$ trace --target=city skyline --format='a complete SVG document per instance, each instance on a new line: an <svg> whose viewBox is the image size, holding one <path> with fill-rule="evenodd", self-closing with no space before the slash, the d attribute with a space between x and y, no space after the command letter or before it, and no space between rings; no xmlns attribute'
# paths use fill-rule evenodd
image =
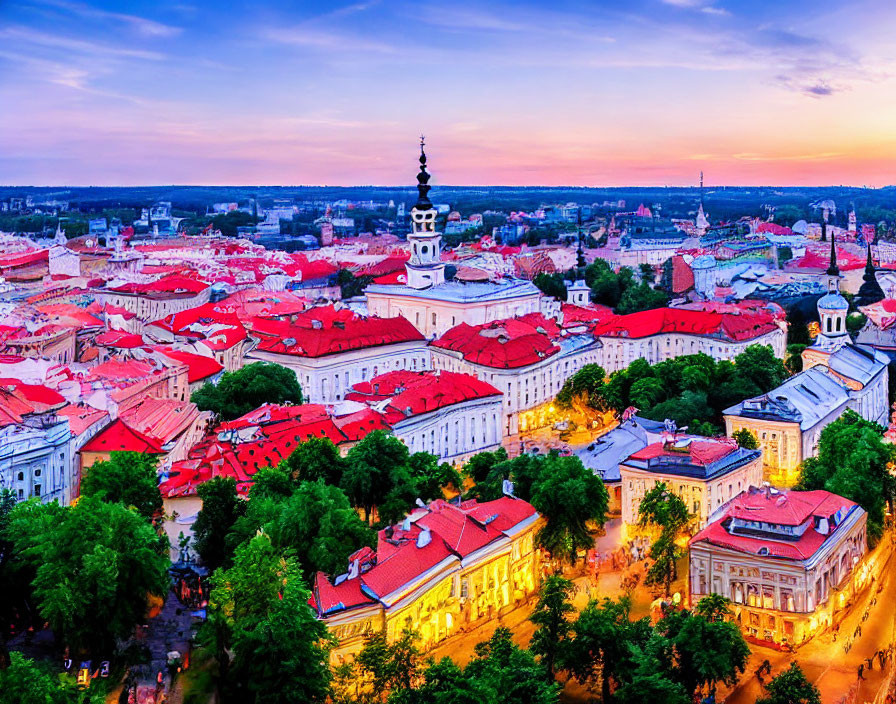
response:
<svg viewBox="0 0 896 704"><path fill-rule="evenodd" d="M408 185L420 131L426 134L434 185L694 186L702 169L708 185L888 185L896 146L890 127L896 112L895 58L887 42L896 11L881 0L775 3L728 0L638 0L619 10L610 3L454 3L450 6L381 2L236 5L222 11L207 3L110 3L40 0L0 8L0 103L14 107L0 114L0 183L7 185Z"/></svg>

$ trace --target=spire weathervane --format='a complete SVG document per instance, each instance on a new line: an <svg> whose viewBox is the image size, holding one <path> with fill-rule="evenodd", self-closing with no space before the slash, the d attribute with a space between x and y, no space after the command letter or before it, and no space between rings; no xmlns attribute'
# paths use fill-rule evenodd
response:
<svg viewBox="0 0 896 704"><path fill-rule="evenodd" d="M426 164L427 158L424 150L425 142L425 137L421 133L420 142L420 155L419 159L420 165L420 171L417 176L418 186L418 199L414 207L420 210L427 210L432 208L432 204L427 195L432 187L428 185L431 176L426 170Z"/></svg>

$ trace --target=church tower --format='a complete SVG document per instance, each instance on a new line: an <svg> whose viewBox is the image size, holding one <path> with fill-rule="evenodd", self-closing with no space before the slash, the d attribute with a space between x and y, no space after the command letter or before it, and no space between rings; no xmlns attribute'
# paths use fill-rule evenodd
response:
<svg viewBox="0 0 896 704"><path fill-rule="evenodd" d="M695 223L697 236L702 238L706 233L710 224L704 209L703 186L703 173L701 170L700 175L700 201Z"/></svg>
<svg viewBox="0 0 896 704"><path fill-rule="evenodd" d="M441 234L435 230L437 212L429 199L428 194L431 188L429 184L430 176L426 169L426 159L424 139L421 137L420 145L421 149L419 160L420 168L417 178L418 199L410 211L412 231L408 235L411 251L410 259L406 265L407 283L408 287L416 289L424 289L444 283L445 279L444 273L445 265L441 260Z"/></svg>
<svg viewBox="0 0 896 704"><path fill-rule="evenodd" d="M821 297L817 304L820 322L820 332L813 346L830 351L837 349L848 342L849 338L846 327L846 321L849 305L845 298L839 293L840 275L837 259L835 240L832 232L831 243L830 263L826 272L828 293Z"/></svg>

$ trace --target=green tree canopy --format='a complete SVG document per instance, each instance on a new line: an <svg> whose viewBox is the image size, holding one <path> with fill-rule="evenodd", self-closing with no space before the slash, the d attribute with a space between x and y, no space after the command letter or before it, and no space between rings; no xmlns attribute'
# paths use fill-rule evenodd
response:
<svg viewBox="0 0 896 704"><path fill-rule="evenodd" d="M345 461L340 454L336 445L328 438L311 437L304 442L298 444L296 448L283 463L290 473L293 479L301 481L315 481L320 480L333 485L339 485L345 468Z"/></svg>
<svg viewBox="0 0 896 704"><path fill-rule="evenodd" d="M202 410L212 411L225 420L232 420L252 411L266 403L277 404L289 403L301 404L303 400L302 390L293 371L280 365L262 362L255 362L233 372L225 372L217 385L207 383L193 393L191 399Z"/></svg>
<svg viewBox="0 0 896 704"><path fill-rule="evenodd" d="M450 486L461 490L461 479L457 472L447 464L440 464L435 456L424 453L411 454L403 442L383 431L374 431L366 436L348 452L340 485L354 506L363 510L366 520L371 521L375 509L382 524L394 523L402 519L415 504L417 497L425 501L442 497L442 489Z"/></svg>
<svg viewBox="0 0 896 704"><path fill-rule="evenodd" d="M774 677L765 686L767 695L756 700L756 704L821 704L822 700L818 688L808 680L797 662L791 662L790 667Z"/></svg>
<svg viewBox="0 0 896 704"><path fill-rule="evenodd" d="M735 431L732 436L739 446L745 449L759 449L759 442L755 434L747 428L742 428Z"/></svg>
<svg viewBox="0 0 896 704"><path fill-rule="evenodd" d="M868 514L867 532L869 543L874 545L882 534L886 503L892 502L896 488L896 482L887 467L896 457L896 447L883 441L884 428L865 420L849 408L835 421L826 426L820 436L817 456L806 459L801 466L799 481L796 488L803 490L824 489L858 503Z"/></svg>
<svg viewBox="0 0 896 704"><path fill-rule="evenodd" d="M575 399L582 399L587 406L600 410L604 410L606 406L604 398L604 391L607 375L605 371L599 364L587 364L566 380L556 398L558 405L565 409L571 408Z"/></svg>
<svg viewBox="0 0 896 704"><path fill-rule="evenodd" d="M139 514L150 520L161 511L163 503L162 497L158 487L157 462L153 455L137 452L122 452L112 451L108 461L99 461L92 465L86 473L81 483L81 497L93 497L102 501L120 503L127 507L134 507Z"/></svg>
<svg viewBox="0 0 896 704"><path fill-rule="evenodd" d="M667 596L671 593L671 584L677 573L676 562L683 554L676 544L676 540L691 518L686 505L681 498L668 489L665 483L658 482L642 497L638 510L639 525L659 529L659 536L652 542L649 555L653 562L648 570L645 581L646 584L662 584Z"/></svg>
<svg viewBox="0 0 896 704"><path fill-rule="evenodd" d="M622 294L615 310L617 314L629 314L667 306L669 301L668 295L662 290L654 289L645 278L640 284L629 286Z"/></svg>
<svg viewBox="0 0 896 704"><path fill-rule="evenodd" d="M36 661L28 658L18 652L12 652L9 667L0 668L0 703L5 704L103 704L106 700L103 682L92 684L90 688L82 690L76 685L74 678L68 675L58 676L51 669Z"/></svg>
<svg viewBox="0 0 896 704"><path fill-rule="evenodd" d="M328 651L332 641L325 624L317 619L308 603L311 595L306 587L296 560L282 555L273 545L269 536L260 534L236 550L233 567L214 572L209 602L209 620L203 628L202 638L211 645L219 660L219 686L225 701L261 704L290 703L301 704L326 701L330 688Z"/></svg>
<svg viewBox="0 0 896 704"><path fill-rule="evenodd" d="M252 488L244 515L237 518L226 540L227 549L233 550L246 543L261 530L268 535L276 549L294 558L301 569L311 579L318 570L328 574L340 574L345 571L349 555L364 546L374 545L374 534L358 516L341 489L320 482L291 482L288 494L278 494L264 488L274 483L272 478L278 475L289 477L283 468L265 470L263 483Z"/></svg>
<svg viewBox="0 0 896 704"><path fill-rule="evenodd" d="M531 652L540 658L551 680L555 679L557 663L562 661L564 649L572 626L569 616L575 610L570 600L574 590L574 584L560 575L551 575L544 579L540 587L538 602L529 620L536 626L530 645Z"/></svg>
<svg viewBox="0 0 896 704"><path fill-rule="evenodd" d="M161 596L167 590L168 545L139 514L117 503L105 503L94 497L83 497L75 506L62 508L56 504L43 505L33 501L19 504L13 512L9 530L18 557L28 562L36 569L32 592L41 616L49 622L55 634L72 647L73 652L97 656L114 653L117 639L128 637L136 624L142 621L147 610L149 594Z"/></svg>
<svg viewBox="0 0 896 704"><path fill-rule="evenodd" d="M566 283L562 274L558 273L539 273L533 278L533 283L544 295L552 297L557 300L565 302L567 298L567 290Z"/></svg>
<svg viewBox="0 0 896 704"><path fill-rule="evenodd" d="M576 561L578 552L593 546L593 539L588 528L589 523L604 524L609 497L603 482L584 466L577 456L562 457L556 451L545 455L535 456L527 454L494 465L485 480L475 485L467 495L482 501L494 500L502 496L502 481L509 478L513 483L515 496L531 503L547 521L537 534L537 541L557 559L572 563Z"/></svg>
<svg viewBox="0 0 896 704"><path fill-rule="evenodd" d="M237 495L235 478L229 477L214 477L197 488L198 495L202 502L202 507L193 525L193 531L195 538L195 548L203 563L212 571L228 563L232 552L227 545L227 535L232 529L237 519L245 513L246 502Z"/></svg>
<svg viewBox="0 0 896 704"><path fill-rule="evenodd" d="M570 672L580 683L593 687L600 683L603 701L610 701L613 690L625 682L628 674L634 669L637 649L643 647L650 637L652 630L648 619L633 621L630 616L631 602L626 596L617 600L606 598L601 601L591 600L571 626L572 636L563 652L562 667Z"/></svg>

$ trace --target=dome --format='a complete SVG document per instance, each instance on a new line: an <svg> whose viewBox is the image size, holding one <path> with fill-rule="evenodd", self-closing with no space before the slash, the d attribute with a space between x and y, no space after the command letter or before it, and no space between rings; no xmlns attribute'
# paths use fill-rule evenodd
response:
<svg viewBox="0 0 896 704"><path fill-rule="evenodd" d="M818 310L837 311L844 311L848 310L849 305L845 298L838 293L828 293L820 298L817 304Z"/></svg>
<svg viewBox="0 0 896 704"><path fill-rule="evenodd" d="M709 269L716 266L716 261L714 257L710 255L700 255L694 259L691 265L692 269Z"/></svg>
<svg viewBox="0 0 896 704"><path fill-rule="evenodd" d="M805 235L808 230L808 224L806 220L800 220L795 222L791 228L792 232Z"/></svg>

